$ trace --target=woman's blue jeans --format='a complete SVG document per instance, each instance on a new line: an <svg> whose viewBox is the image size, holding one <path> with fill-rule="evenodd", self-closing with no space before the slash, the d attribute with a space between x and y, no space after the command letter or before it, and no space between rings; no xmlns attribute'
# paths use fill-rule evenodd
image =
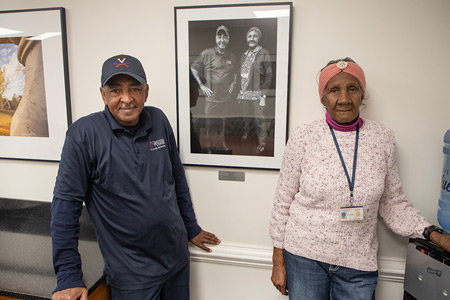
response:
<svg viewBox="0 0 450 300"><path fill-rule="evenodd" d="M288 292L290 300L325 300L330 299L335 300L375 300L375 289L377 284L378 272L374 272L362 271L344 267L332 265L291 254L287 251L284 251L284 255L286 271Z"/></svg>

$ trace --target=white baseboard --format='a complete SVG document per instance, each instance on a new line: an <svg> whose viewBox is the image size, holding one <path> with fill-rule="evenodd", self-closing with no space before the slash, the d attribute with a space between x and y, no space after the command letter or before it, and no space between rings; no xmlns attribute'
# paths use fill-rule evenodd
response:
<svg viewBox="0 0 450 300"><path fill-rule="evenodd" d="M220 245L211 247L214 252L208 253L190 244L191 262L200 262L213 263L225 265L232 265L244 267L271 269L272 267L272 248L258 248L251 246L228 244L223 243ZM389 258L378 258L379 280L382 280L394 282L404 282L405 260Z"/></svg>

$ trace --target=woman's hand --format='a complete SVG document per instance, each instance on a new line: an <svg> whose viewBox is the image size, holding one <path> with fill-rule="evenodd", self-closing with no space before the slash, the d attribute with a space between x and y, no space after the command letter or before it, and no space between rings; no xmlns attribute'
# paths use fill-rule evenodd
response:
<svg viewBox="0 0 450 300"><path fill-rule="evenodd" d="M202 84L201 83L200 88L205 96L210 97L212 97L214 94L212 90L206 86Z"/></svg>
<svg viewBox="0 0 450 300"><path fill-rule="evenodd" d="M275 248L274 246L273 253L273 263L272 274L271 279L274 286L279 290L282 295L288 295L286 280L286 272L285 268L284 259L283 249Z"/></svg>
<svg viewBox="0 0 450 300"><path fill-rule="evenodd" d="M433 231L430 235L430 237L431 241L443 249L448 252L450 252L450 235L445 235L440 233L436 231Z"/></svg>
<svg viewBox="0 0 450 300"><path fill-rule="evenodd" d="M259 107L261 110L265 110L264 109L266 105L266 98L265 96L261 96L260 99L259 103Z"/></svg>

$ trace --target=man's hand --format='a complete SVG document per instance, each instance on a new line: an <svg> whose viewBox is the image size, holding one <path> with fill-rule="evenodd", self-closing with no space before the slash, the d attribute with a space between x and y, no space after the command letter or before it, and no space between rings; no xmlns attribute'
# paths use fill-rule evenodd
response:
<svg viewBox="0 0 450 300"><path fill-rule="evenodd" d="M236 82L232 82L228 91L230 94L232 93L236 84Z"/></svg>
<svg viewBox="0 0 450 300"><path fill-rule="evenodd" d="M190 240L190 242L207 252L212 252L211 248L206 247L205 244L218 245L221 243L217 236L209 232L202 230L198 235Z"/></svg>
<svg viewBox="0 0 450 300"><path fill-rule="evenodd" d="M214 92L209 88L202 84L201 83L200 88L205 96L210 97L212 97L214 94Z"/></svg>
<svg viewBox="0 0 450 300"><path fill-rule="evenodd" d="M52 296L52 300L88 300L88 291L86 288L82 287L74 287L76 288L71 288L55 292Z"/></svg>

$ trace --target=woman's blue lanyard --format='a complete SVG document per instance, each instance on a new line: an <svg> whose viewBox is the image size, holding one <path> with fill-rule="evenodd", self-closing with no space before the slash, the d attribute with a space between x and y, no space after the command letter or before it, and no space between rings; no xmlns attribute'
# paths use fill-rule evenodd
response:
<svg viewBox="0 0 450 300"><path fill-rule="evenodd" d="M335 134L334 131L330 125L329 126L330 129L333 137L334 142L340 158L343 167L347 178L350 190L350 206L353 206L353 199L354 199L353 195L355 180L357 157L359 138L359 124L357 124L356 131L355 149L354 152L353 171L351 181L346 167L341 151L339 147L337 139Z"/></svg>

